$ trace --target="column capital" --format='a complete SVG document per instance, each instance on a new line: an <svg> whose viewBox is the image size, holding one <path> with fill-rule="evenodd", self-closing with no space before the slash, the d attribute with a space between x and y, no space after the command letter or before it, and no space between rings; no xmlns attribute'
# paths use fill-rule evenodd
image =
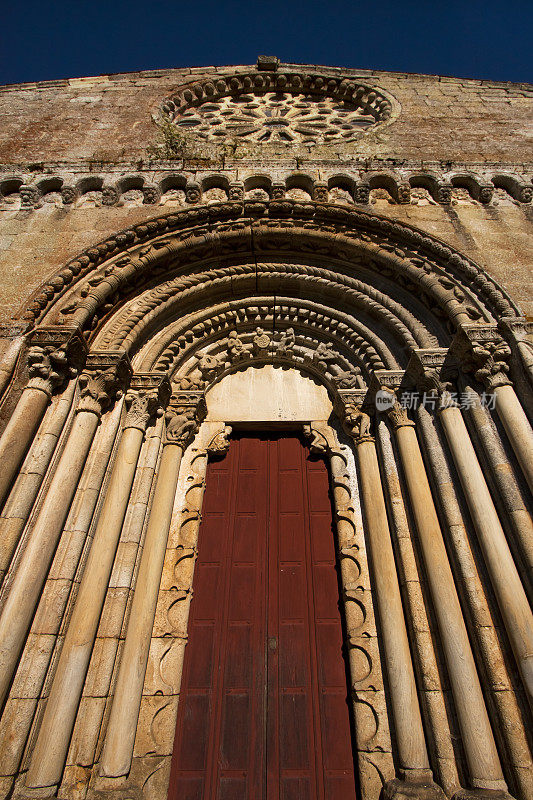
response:
<svg viewBox="0 0 533 800"><path fill-rule="evenodd" d="M482 383L487 390L491 391L501 386L513 384L508 375L510 369L509 362L511 355L511 348L502 336L496 324L466 324L460 326L453 340L451 349L458 360L463 371L473 373L476 379Z"/></svg>
<svg viewBox="0 0 533 800"><path fill-rule="evenodd" d="M110 407L116 399L120 398L131 378L132 371L128 356L124 351L89 352L85 368L79 379L81 393L77 411L89 411L100 417L102 413Z"/></svg>
<svg viewBox="0 0 533 800"><path fill-rule="evenodd" d="M453 379L457 377L458 367L456 359L448 348L413 349L406 371L406 382L413 385L418 389L435 393L439 395L450 391Z"/></svg>
<svg viewBox="0 0 533 800"><path fill-rule="evenodd" d="M162 416L163 409L168 403L171 393L171 385L166 373L138 373L132 376L130 387L125 397L127 412L124 422L123 428L136 428L144 432L153 416Z"/></svg>
<svg viewBox="0 0 533 800"><path fill-rule="evenodd" d="M87 352L87 346L78 327L51 326L44 328L39 328L28 335L26 358L29 380L28 387L40 390L50 396L54 390L61 388L71 378L78 374L84 362Z"/></svg>
<svg viewBox="0 0 533 800"><path fill-rule="evenodd" d="M386 413L395 430L401 427L413 427L415 423L410 419L407 413L407 408L400 404L398 394L406 383L406 372L397 370L377 370L373 374L367 399L367 405L375 407L376 411Z"/></svg>
<svg viewBox="0 0 533 800"><path fill-rule="evenodd" d="M165 414L166 428L163 444L177 444L184 451L196 434L200 424L206 413L205 396L203 391L184 391L174 390Z"/></svg>
<svg viewBox="0 0 533 800"><path fill-rule="evenodd" d="M374 438L370 431L372 408L368 401L368 393L366 389L355 390L339 390L335 406L335 411L341 423L346 434L357 443L368 440L374 441ZM312 445L318 445L318 442L313 440ZM310 431L305 435L312 435L312 431Z"/></svg>

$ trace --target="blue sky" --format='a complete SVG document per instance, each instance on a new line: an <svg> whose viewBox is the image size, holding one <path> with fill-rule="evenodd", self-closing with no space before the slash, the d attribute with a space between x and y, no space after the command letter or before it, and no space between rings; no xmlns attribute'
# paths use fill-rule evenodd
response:
<svg viewBox="0 0 533 800"><path fill-rule="evenodd" d="M254 63L259 53L277 55L282 61L516 81L533 82L533 0L461 0L426 0L377 0L364 2L279 0L238 2L152 0L148 3L137 0L76 0L53 2L30 0L3 0L0 51L0 84L169 67Z"/></svg>

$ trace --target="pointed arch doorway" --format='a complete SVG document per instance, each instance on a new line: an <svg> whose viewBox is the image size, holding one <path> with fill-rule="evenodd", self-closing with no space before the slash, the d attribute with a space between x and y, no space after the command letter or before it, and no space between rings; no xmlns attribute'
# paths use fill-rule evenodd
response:
<svg viewBox="0 0 533 800"><path fill-rule="evenodd" d="M356 796L350 715L347 700L347 674L342 652L343 639L328 472L323 459L311 456L296 432L238 434L224 459L209 463L189 624L168 800L312 800L349 800Z"/></svg>

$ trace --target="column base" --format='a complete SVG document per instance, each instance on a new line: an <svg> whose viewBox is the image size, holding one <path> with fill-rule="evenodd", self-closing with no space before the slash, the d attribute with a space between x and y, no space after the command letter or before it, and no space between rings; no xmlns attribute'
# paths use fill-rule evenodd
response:
<svg viewBox="0 0 533 800"><path fill-rule="evenodd" d="M446 796L442 789L435 782L430 779L423 779L419 781L412 781L395 778L389 781L384 785L381 796L381 800L446 800Z"/></svg>
<svg viewBox="0 0 533 800"><path fill-rule="evenodd" d="M507 791L499 789L482 788L466 789L461 788L453 795L452 800L515 800Z"/></svg>

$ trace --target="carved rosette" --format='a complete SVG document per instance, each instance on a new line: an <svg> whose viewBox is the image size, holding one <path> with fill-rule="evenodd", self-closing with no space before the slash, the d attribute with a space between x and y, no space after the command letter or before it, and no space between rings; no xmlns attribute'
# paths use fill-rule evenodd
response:
<svg viewBox="0 0 533 800"><path fill-rule="evenodd" d="M125 388L131 377L132 372L128 357L123 351L114 353L108 352L88 354L86 367L79 380L80 390L80 399L77 410L78 412L85 411L91 412L99 416L111 406L115 400L121 397Z"/></svg>
<svg viewBox="0 0 533 800"><path fill-rule="evenodd" d="M493 325L464 325L459 329L452 346L464 373L471 373L484 386L487 391L492 391L498 387L513 384L509 377L510 366L511 348Z"/></svg>
<svg viewBox="0 0 533 800"><path fill-rule="evenodd" d="M124 428L136 428L144 432L154 416L161 416L163 407L167 404L171 393L170 382L166 374L152 373L134 375L131 382L130 389L125 397L127 412L124 423Z"/></svg>
<svg viewBox="0 0 533 800"><path fill-rule="evenodd" d="M42 391L50 396L55 390L63 388L64 384L71 378L77 375L85 357L87 348L85 342L78 329L68 329L57 327L37 329L30 337L26 358L29 377L28 387Z"/></svg>
<svg viewBox="0 0 533 800"><path fill-rule="evenodd" d="M197 432L200 424L206 414L205 397L203 392L197 391L182 392L178 390L172 394L165 416L166 427L164 439L164 444L174 444L180 446L183 451L190 444Z"/></svg>

